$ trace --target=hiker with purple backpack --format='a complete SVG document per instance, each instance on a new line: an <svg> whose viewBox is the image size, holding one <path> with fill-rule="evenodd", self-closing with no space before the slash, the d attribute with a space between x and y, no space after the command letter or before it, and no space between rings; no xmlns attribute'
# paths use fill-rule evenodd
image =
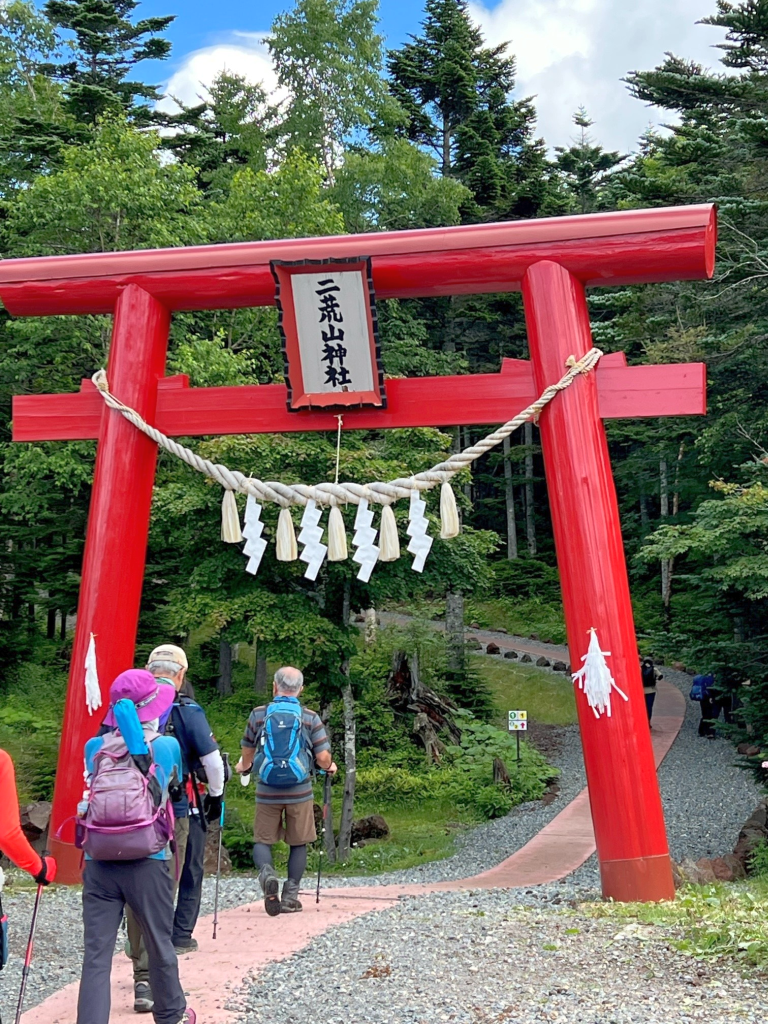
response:
<svg viewBox="0 0 768 1024"><path fill-rule="evenodd" d="M174 909L172 872L169 865L174 828L171 791L179 785L182 769L180 748L176 738L159 735L158 726L174 701L175 689L159 682L146 670L132 669L120 674L110 688L110 707L104 723L113 731L89 740L85 748L87 789L78 808L77 841L85 853L83 884L84 955L78 1003L77 1024L108 1024L110 1013L110 975L116 939L125 906L130 907L141 927L149 954L149 970L154 999L153 1014L156 1024L195 1024L196 1014L188 1008L179 978L177 957L172 939Z"/></svg>

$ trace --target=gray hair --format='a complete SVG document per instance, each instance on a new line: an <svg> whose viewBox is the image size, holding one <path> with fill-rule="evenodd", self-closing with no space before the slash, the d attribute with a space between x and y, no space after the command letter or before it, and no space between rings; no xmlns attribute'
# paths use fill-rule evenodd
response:
<svg viewBox="0 0 768 1024"><path fill-rule="evenodd" d="M277 671L274 676L274 682L279 692L289 696L294 696L298 694L303 687L304 679L303 674L296 668L289 666L284 666Z"/></svg>
<svg viewBox="0 0 768 1024"><path fill-rule="evenodd" d="M155 676L166 676L175 677L183 668L183 666L175 662L164 660L157 660L151 662L147 667L148 671Z"/></svg>
<svg viewBox="0 0 768 1024"><path fill-rule="evenodd" d="M159 730L160 718L156 718L142 723L142 727L144 731L149 732L158 732Z"/></svg>

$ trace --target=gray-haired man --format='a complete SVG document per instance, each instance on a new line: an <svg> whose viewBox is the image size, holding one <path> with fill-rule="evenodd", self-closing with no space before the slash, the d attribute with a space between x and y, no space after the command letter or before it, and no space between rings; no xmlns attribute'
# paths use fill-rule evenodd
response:
<svg viewBox="0 0 768 1024"><path fill-rule="evenodd" d="M298 898L301 880L307 864L307 844L317 839L314 819L312 781L307 770L313 762L321 769L333 774L337 769L331 755L328 737L320 717L313 711L302 707L299 699L303 686L303 674L297 669L286 665L274 675L273 701L268 705L255 708L250 715L242 742L242 756L235 769L242 774L250 772L258 750L260 755L259 778L257 786L253 857L255 865L260 869L259 879L265 898L265 909L270 916L300 911L302 906ZM279 881L273 865L272 846L282 838L289 844L288 878L279 897ZM264 779L289 776L294 764L303 764L304 768L294 768L299 780L287 785L272 785ZM283 762L277 757L271 760L274 752L293 742L293 755Z"/></svg>

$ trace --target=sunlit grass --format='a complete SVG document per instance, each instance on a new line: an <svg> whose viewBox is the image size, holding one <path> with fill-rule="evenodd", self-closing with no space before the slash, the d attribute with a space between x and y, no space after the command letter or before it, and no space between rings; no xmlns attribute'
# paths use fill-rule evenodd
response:
<svg viewBox="0 0 768 1024"><path fill-rule="evenodd" d="M528 711L529 719L546 725L565 726L577 722L575 699L571 680L567 675L552 673L520 665L515 662L481 656L472 656L473 666L488 684L492 692L494 701L499 713L498 722L505 721L508 710L523 709Z"/></svg>

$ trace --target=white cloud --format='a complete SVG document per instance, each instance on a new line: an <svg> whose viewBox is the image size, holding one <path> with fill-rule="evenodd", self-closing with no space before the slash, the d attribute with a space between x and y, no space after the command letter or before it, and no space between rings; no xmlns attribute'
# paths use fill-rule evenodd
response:
<svg viewBox="0 0 768 1024"><path fill-rule="evenodd" d="M239 32L233 34L225 41L187 54L177 69L171 76L163 90L166 95L158 104L158 108L172 112L179 108L173 101L174 97L188 106L196 105L206 97L208 88L218 74L224 71L244 76L251 83L263 85L267 93L274 95L277 91L277 82L268 50L263 40L266 33L253 33Z"/></svg>
<svg viewBox="0 0 768 1024"><path fill-rule="evenodd" d="M714 68L718 66L718 50L712 48L725 34L719 29L695 23L715 10L714 0L502 0L490 9L475 1L470 9L490 45L510 41L510 52L517 57L518 73L517 96L535 95L540 131L550 146L568 144L575 131L571 116L582 104L594 122L593 136L607 148L627 152L635 147L638 137L650 125L673 121L673 116L632 99L621 79L631 70L650 70L662 61L666 50Z"/></svg>

